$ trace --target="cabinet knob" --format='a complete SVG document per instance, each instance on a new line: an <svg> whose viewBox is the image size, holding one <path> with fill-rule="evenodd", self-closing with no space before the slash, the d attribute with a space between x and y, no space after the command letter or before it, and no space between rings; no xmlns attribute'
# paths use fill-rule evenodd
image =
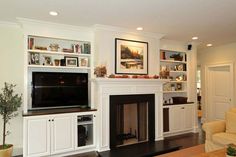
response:
<svg viewBox="0 0 236 157"><path fill-rule="evenodd" d="M183 106L181 109L185 109Z"/></svg>
<svg viewBox="0 0 236 157"><path fill-rule="evenodd" d="M96 117L96 115L93 116Z"/></svg>
<svg viewBox="0 0 236 157"><path fill-rule="evenodd" d="M48 121L50 122L52 120L49 119Z"/></svg>
<svg viewBox="0 0 236 157"><path fill-rule="evenodd" d="M51 120L54 122L54 119Z"/></svg>

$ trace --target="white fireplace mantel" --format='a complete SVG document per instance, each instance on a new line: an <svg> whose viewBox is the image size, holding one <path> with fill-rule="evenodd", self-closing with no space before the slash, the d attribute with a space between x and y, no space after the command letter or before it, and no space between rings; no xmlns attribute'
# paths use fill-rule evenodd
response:
<svg viewBox="0 0 236 157"><path fill-rule="evenodd" d="M144 83L149 83L147 84L154 83L165 83L171 80L167 79L147 79L141 78L143 79L139 78L95 78L90 80L93 82L99 83L103 84L104 83L120 83L124 82L125 83L139 83L137 82Z"/></svg>
<svg viewBox="0 0 236 157"><path fill-rule="evenodd" d="M110 143L109 134L110 128L109 124L110 100L110 95L121 95L144 94L155 94L155 140L163 140L163 111L162 106L163 102L162 85L170 80L167 79L147 79L115 78L96 78L90 80L94 88L94 102L98 110L97 117L97 141L98 151L106 151L110 149Z"/></svg>

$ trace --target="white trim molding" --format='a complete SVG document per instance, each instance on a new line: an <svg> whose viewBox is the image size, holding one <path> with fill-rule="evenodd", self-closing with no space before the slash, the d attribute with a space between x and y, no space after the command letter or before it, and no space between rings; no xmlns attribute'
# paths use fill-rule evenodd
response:
<svg viewBox="0 0 236 157"><path fill-rule="evenodd" d="M205 116L206 116L204 120L205 121L213 120L212 119L212 109L211 104L209 98L210 97L209 92L209 88L212 88L206 85L208 85L210 80L209 79L209 69L212 68L216 67L229 66L230 70L230 77L232 84L233 89L232 90L230 93L231 101L231 105L235 104L234 103L234 63L233 61L229 61L229 62L218 63L205 65L204 70L205 76L204 80L205 78L205 88L204 86L205 93L205 97L204 101L205 107L205 114L206 112Z"/></svg>
<svg viewBox="0 0 236 157"><path fill-rule="evenodd" d="M109 31L122 33L126 33L140 36L148 37L157 38L155 39L160 39L164 37L165 35L166 34L157 33L142 31L138 31L134 29L130 29L121 27L111 26L107 25L95 24L93 28L95 29L93 30L104 30Z"/></svg>
<svg viewBox="0 0 236 157"><path fill-rule="evenodd" d="M110 139L109 135L110 129L109 119L110 103L110 95L121 95L144 94L155 94L155 140L163 140L163 108L162 110L163 104L163 100L162 87L163 83L167 82L167 80L153 79L127 79L105 78L97 78L99 79L94 79L90 80L95 84L95 92L96 90L95 98L95 102L97 105L98 112L97 119L97 128L98 126L97 133L98 140L97 147L98 151L106 151L110 149Z"/></svg>
<svg viewBox="0 0 236 157"><path fill-rule="evenodd" d="M11 27L20 28L20 25L16 23L7 21L0 21L0 26Z"/></svg>

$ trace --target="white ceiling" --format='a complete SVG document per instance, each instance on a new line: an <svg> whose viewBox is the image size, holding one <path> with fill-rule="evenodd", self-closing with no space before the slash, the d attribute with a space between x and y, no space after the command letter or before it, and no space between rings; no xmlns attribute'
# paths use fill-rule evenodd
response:
<svg viewBox="0 0 236 157"><path fill-rule="evenodd" d="M201 47L207 43L211 43L215 46L236 41L236 0L0 0L0 21L5 21L16 22L16 17L21 17L60 23L73 25L86 26L90 26L97 24L109 25L134 29L139 26L143 26L146 31L166 34L166 39L185 41L191 41L191 36L198 36L202 45ZM59 16L53 17L47 13L52 10L59 11Z"/></svg>

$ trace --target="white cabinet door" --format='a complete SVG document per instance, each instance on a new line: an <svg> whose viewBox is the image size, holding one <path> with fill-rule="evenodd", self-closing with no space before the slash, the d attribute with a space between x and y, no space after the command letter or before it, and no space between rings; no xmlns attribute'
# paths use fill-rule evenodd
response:
<svg viewBox="0 0 236 157"><path fill-rule="evenodd" d="M61 153L64 152L73 151L74 149L74 125L75 127L74 120L74 116L72 115L59 115L61 116L56 116L52 117L51 122L51 145L52 151L51 149L51 154Z"/></svg>
<svg viewBox="0 0 236 157"><path fill-rule="evenodd" d="M184 114L185 118L184 119L185 123L183 124L185 124L184 129L189 130L187 129L192 129L194 125L194 106L189 104L190 105L185 105Z"/></svg>
<svg viewBox="0 0 236 157"><path fill-rule="evenodd" d="M49 117L47 116L42 116L35 118L36 117L27 120L26 127L27 133L26 131L27 143L27 148L26 150L27 156L33 157L46 156L50 155L50 126Z"/></svg>
<svg viewBox="0 0 236 157"><path fill-rule="evenodd" d="M173 133L182 131L186 131L192 129L193 129L194 123L194 105L190 104L186 104L188 105L181 105L171 106L169 109L169 121L170 131L168 132Z"/></svg>
<svg viewBox="0 0 236 157"><path fill-rule="evenodd" d="M184 114L183 110L183 106L173 106L171 107L170 108L170 116L169 114L170 118L169 116L170 120L169 118L170 122L170 132L174 132L181 131L183 129L183 125L184 121L183 122L184 117L183 112Z"/></svg>

